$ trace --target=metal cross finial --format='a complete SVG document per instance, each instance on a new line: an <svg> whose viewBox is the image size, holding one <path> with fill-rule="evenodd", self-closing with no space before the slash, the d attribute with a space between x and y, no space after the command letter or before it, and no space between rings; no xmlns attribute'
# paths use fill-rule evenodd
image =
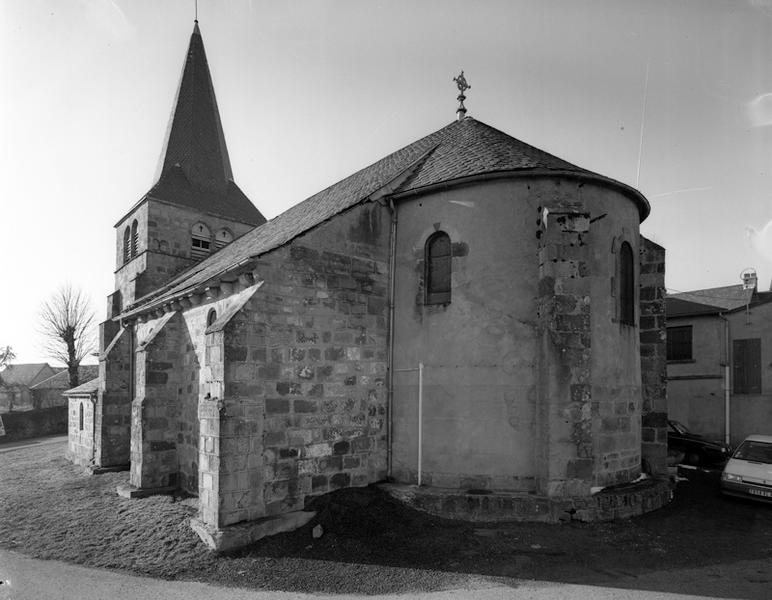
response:
<svg viewBox="0 0 772 600"><path fill-rule="evenodd" d="M461 120L465 117L466 109L463 103L466 98L464 94L465 91L472 88L466 81L463 70L462 70L459 76L453 78L453 81L456 82L459 92L457 99L459 102L459 106L456 112L458 120Z"/></svg>
<svg viewBox="0 0 772 600"><path fill-rule="evenodd" d="M467 89L471 89L471 86L467 82L464 76L464 71L462 70L459 76L453 78L453 81L457 83L457 87L462 95Z"/></svg>

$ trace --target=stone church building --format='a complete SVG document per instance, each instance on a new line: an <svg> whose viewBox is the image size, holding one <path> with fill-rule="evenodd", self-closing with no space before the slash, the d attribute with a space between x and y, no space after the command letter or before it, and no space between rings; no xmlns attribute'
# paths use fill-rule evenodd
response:
<svg viewBox="0 0 772 600"><path fill-rule="evenodd" d="M664 378L664 250L640 236L639 225L651 210L644 196L629 186L564 161L466 115L463 100L455 121L323 190L268 222L235 184L198 24L192 34L156 184L116 223L116 284L101 331L100 377L93 403L93 441L70 453L73 461L100 470L130 464L129 497L180 490L199 497L198 531L217 548L247 542L265 522L300 523L307 500L336 489L385 481L460 491L522 493L545 499L589 498L594 488L634 482L644 467L655 474L664 470L666 452Z"/></svg>

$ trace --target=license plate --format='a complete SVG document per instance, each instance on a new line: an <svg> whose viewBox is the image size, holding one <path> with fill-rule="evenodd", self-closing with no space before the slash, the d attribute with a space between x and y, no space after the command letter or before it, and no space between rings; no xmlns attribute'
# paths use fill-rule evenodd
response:
<svg viewBox="0 0 772 600"><path fill-rule="evenodd" d="M761 490L753 489L749 489L748 491L750 494L759 496L772 498L772 491Z"/></svg>

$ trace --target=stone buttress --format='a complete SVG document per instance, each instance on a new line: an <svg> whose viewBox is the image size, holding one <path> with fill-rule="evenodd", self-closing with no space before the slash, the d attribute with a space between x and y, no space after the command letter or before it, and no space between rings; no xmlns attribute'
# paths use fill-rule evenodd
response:
<svg viewBox="0 0 772 600"><path fill-rule="evenodd" d="M541 334L540 376L538 417L539 433L536 437L536 457L540 467L539 492L548 496L587 495L593 480L594 454L592 424L591 357L589 247L582 239L589 232L589 214L581 203L565 203L541 211L542 230L539 239L539 287L538 316Z"/></svg>
<svg viewBox="0 0 772 600"><path fill-rule="evenodd" d="M667 445L667 382L665 303L665 249L641 236L640 272L640 344L642 383L642 455L653 475L666 473Z"/></svg>

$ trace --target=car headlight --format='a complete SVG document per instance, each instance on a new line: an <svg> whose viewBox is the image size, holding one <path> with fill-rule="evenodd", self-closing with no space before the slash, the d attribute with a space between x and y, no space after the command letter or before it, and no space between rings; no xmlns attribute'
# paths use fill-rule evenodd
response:
<svg viewBox="0 0 772 600"><path fill-rule="evenodd" d="M738 475L730 473L726 472L722 473L722 480L730 482L742 482L742 477Z"/></svg>

